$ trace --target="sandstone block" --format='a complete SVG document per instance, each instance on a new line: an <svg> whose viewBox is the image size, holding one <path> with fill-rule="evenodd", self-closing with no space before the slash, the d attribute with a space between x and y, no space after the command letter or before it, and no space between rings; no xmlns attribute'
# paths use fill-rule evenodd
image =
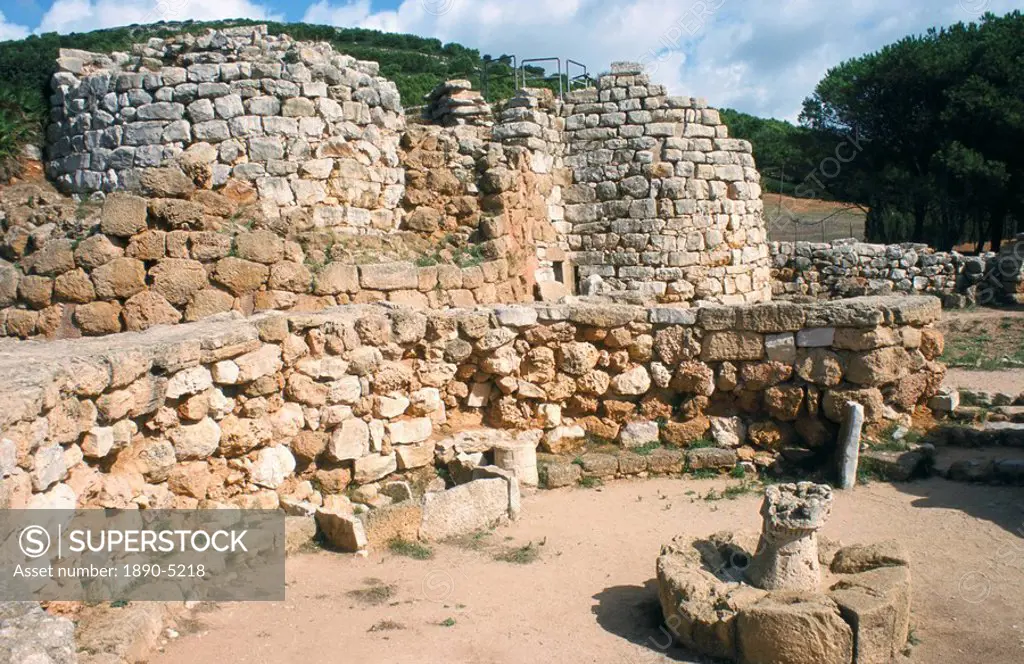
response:
<svg viewBox="0 0 1024 664"><path fill-rule="evenodd" d="M853 657L853 632L840 616L838 606L831 600L820 596L779 593L773 593L739 612L736 621L737 642L741 660L745 664L849 664Z"/></svg>
<svg viewBox="0 0 1024 664"><path fill-rule="evenodd" d="M94 270L91 275L97 297L104 299L126 299L146 288L146 273L145 266L142 261L131 258L115 258Z"/></svg>
<svg viewBox="0 0 1024 664"><path fill-rule="evenodd" d="M125 302L122 314L124 318L126 328L131 331L145 330L156 325L174 325L181 319L181 313L177 310L161 295L154 291L144 291L134 295Z"/></svg>
<svg viewBox="0 0 1024 664"><path fill-rule="evenodd" d="M269 275L269 269L266 265L234 257L225 257L216 263L213 273L213 280L222 285L235 295L240 295L258 290L266 281Z"/></svg>
<svg viewBox="0 0 1024 664"><path fill-rule="evenodd" d="M169 302L175 305L184 305L188 303L193 294L207 286L207 273L202 263L193 260L183 259L165 259L160 261L150 270L149 275L152 280L152 288Z"/></svg>
<svg viewBox="0 0 1024 664"><path fill-rule="evenodd" d="M120 316L121 312L121 305L115 302L93 302L76 307L74 315L75 322L84 335L102 335L115 333L121 330Z"/></svg>
<svg viewBox="0 0 1024 664"><path fill-rule="evenodd" d="M394 262L360 266L359 270L360 276L360 285L365 289L385 291L398 290L416 290L418 286L418 277L416 269L412 263L404 262Z"/></svg>
<svg viewBox="0 0 1024 664"><path fill-rule="evenodd" d="M100 229L103 234L119 237L129 237L146 229L148 205L146 199L126 193L115 192L107 196L104 203L101 215Z"/></svg>
<svg viewBox="0 0 1024 664"><path fill-rule="evenodd" d="M568 486L573 486L578 483L582 475L582 470L578 465L570 463L552 462L543 464L539 468L539 479L541 486L550 489L558 488Z"/></svg>
<svg viewBox="0 0 1024 664"><path fill-rule="evenodd" d="M758 333L746 331L715 331L706 334L702 344L701 359L705 361L740 360L757 360L763 357L765 349L763 335Z"/></svg>

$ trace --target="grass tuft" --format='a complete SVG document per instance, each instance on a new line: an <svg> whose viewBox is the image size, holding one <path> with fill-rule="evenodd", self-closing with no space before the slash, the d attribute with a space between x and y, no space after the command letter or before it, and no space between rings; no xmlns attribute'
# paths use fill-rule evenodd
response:
<svg viewBox="0 0 1024 664"><path fill-rule="evenodd" d="M495 555L495 560L515 564L525 565L535 562L540 554L539 548L532 541L523 546L509 549Z"/></svg>
<svg viewBox="0 0 1024 664"><path fill-rule="evenodd" d="M391 552L395 554L412 558L419 560L426 560L433 557L433 550L430 548L418 542L411 541L400 538L395 538L390 541L388 545Z"/></svg>

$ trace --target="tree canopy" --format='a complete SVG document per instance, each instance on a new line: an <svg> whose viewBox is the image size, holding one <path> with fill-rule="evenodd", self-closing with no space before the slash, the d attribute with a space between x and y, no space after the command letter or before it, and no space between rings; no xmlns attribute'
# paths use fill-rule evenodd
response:
<svg viewBox="0 0 1024 664"><path fill-rule="evenodd" d="M875 53L849 60L830 70L803 105L802 124L836 146L846 143L856 149L822 157L821 171L832 156L837 157L839 189L852 200L868 205L867 236L878 241L914 240L947 249L961 242L991 242L993 247L1017 227L1024 211L1024 154L1018 149L1024 139L1024 16L1015 11L1001 18L988 13L979 23L961 24L906 38Z"/></svg>

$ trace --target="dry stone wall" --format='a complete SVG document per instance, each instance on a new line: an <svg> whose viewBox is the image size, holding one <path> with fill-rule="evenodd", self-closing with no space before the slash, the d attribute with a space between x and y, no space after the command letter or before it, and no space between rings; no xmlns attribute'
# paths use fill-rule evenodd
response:
<svg viewBox="0 0 1024 664"><path fill-rule="evenodd" d="M0 247L0 335L20 338L94 336L193 321L233 310L246 314L267 310L315 311L347 303L389 301L417 307L442 307L521 301L529 296L520 265L511 266L504 255L463 265L447 263L425 265L403 260L355 266L336 253L339 244L324 251L319 234L292 234L219 192L187 188L177 193L190 198L146 198L123 192L110 193L102 203L82 208L44 187L24 183L0 191L0 208L7 230Z"/></svg>
<svg viewBox="0 0 1024 664"><path fill-rule="evenodd" d="M180 166L200 187L233 190L236 196L257 195L268 217L308 217L315 226L343 227L352 232L385 232L397 228L404 178L398 155L398 141L406 122L396 85L379 76L379 65L336 53L325 43L296 42L285 36L269 36L264 25L211 31L201 36L182 34L136 45L130 53L100 54L62 49L52 81L52 122L48 131L47 174L66 192L85 194L123 190L159 191L161 175L149 170L168 165Z"/></svg>
<svg viewBox="0 0 1024 664"><path fill-rule="evenodd" d="M594 289L636 291L669 302L703 301L738 304L770 300L769 259L758 175L749 142L729 138L717 112L700 99L667 96L663 86L652 83L637 64L617 63L610 74L600 77L596 88L572 92L564 108L566 141L569 147L565 162L573 171L573 183L564 193L566 220L573 225L567 240L575 253L581 283L595 279Z"/></svg>
<svg viewBox="0 0 1024 664"><path fill-rule="evenodd" d="M810 461L830 458L843 405L850 400L862 403L871 422L901 419L935 393L943 377L941 336L930 327L940 314L939 301L929 297L864 298L807 306L784 303L687 309L599 304L541 304L425 312L398 306L351 305L313 314L269 313L245 319L229 315L194 323L102 338L47 342L6 341L0 345L0 404L0 506L211 507L228 504L308 513L317 506L386 505L394 481L405 480L417 493L436 486L434 464L478 464L493 446L484 439L442 437L451 424L479 423L534 432L529 450L571 455L589 440L616 442L624 456L589 455L582 472L597 475L644 472L679 472L687 461L691 467L729 467L738 462ZM654 443L667 448L647 458L624 452Z"/></svg>
<svg viewBox="0 0 1024 664"><path fill-rule="evenodd" d="M992 260L985 257L968 257L955 252L938 252L923 244L905 244L889 245L864 243L852 239L823 243L799 242L771 242L773 293L778 297L807 296L823 299L899 293L908 294L929 294L941 297L947 306L958 306L977 300L978 285L985 281L986 265Z"/></svg>

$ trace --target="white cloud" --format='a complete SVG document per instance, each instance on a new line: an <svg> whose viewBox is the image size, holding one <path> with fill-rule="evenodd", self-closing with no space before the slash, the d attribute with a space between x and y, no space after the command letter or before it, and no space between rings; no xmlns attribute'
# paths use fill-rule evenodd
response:
<svg viewBox="0 0 1024 664"><path fill-rule="evenodd" d="M230 18L244 18L280 20L281 16L262 5L248 0L56 0L43 16L36 32L78 32L134 24L142 24L160 21L205 20L214 20Z"/></svg>
<svg viewBox="0 0 1024 664"><path fill-rule="evenodd" d="M29 33L28 28L17 24L8 22L2 11L0 11L0 41L20 39L26 37Z"/></svg>
<svg viewBox="0 0 1024 664"><path fill-rule="evenodd" d="M928 27L975 19L984 11L1003 13L1024 6L1024 0L905 0L895 5L889 0L851 0L841 3L801 0L766 2L762 0L494 0L404 0L396 10L374 12L368 0L350 0L336 4L319 0L307 9L303 21L413 33L461 43L495 55L506 53L526 57L562 56L588 63L592 72L604 69L614 60L642 60L673 93L707 97L712 105L735 107L751 113L795 119L805 98L829 69L844 60L877 49L908 34L924 32Z"/></svg>

